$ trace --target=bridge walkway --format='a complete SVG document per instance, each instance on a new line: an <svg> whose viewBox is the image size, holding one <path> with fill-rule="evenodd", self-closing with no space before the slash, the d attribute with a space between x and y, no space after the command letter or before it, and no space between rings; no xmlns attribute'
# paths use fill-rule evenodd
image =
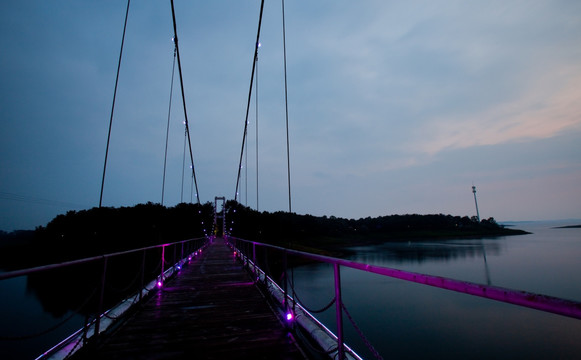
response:
<svg viewBox="0 0 581 360"><path fill-rule="evenodd" d="M225 244L223 239L218 238L204 250L202 256L194 259L190 265L183 268L176 277L168 281L130 316L105 334L98 344L84 348L75 355L73 359L180 359L185 358L208 359L306 359L305 354L274 312L258 288L239 262L235 261L231 251Z"/></svg>

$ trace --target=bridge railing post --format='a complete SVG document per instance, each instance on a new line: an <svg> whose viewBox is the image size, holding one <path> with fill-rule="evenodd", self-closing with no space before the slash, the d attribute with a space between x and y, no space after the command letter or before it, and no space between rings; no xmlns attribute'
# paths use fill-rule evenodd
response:
<svg viewBox="0 0 581 360"><path fill-rule="evenodd" d="M98 337L100 330L100 325L101 315L103 312L104 295L106 279L107 266L108 258L104 256L103 269L103 270L101 278L101 283L99 299L97 312L95 326L95 330L94 335Z"/></svg>
<svg viewBox="0 0 581 360"><path fill-rule="evenodd" d="M163 284L164 280L164 273L165 253L165 249L166 245L163 245L162 247L161 264L161 272L159 281ZM159 285L160 283L158 281L158 283Z"/></svg>
<svg viewBox="0 0 581 360"><path fill-rule="evenodd" d="M334 266L335 297L336 309L337 338L338 348L338 360L344 360L345 356L344 349L342 311L341 284L339 264L335 263Z"/></svg>
<svg viewBox="0 0 581 360"><path fill-rule="evenodd" d="M139 300L141 302L143 298L143 290L145 286L144 283L145 270L146 258L146 250L143 250L142 261L141 268L140 281Z"/></svg>
<svg viewBox="0 0 581 360"><path fill-rule="evenodd" d="M176 264L177 260L177 244L174 244L173 247L173 256L171 264Z"/></svg>
<svg viewBox="0 0 581 360"><path fill-rule="evenodd" d="M288 310L288 301L287 296L288 292L287 285L287 253L286 248L283 252L283 280L284 278L283 287L283 295L284 295L283 299L283 303L284 311L287 312Z"/></svg>
<svg viewBox="0 0 581 360"><path fill-rule="evenodd" d="M256 266L256 245L253 241L252 245L253 253L253 271L255 277L257 275Z"/></svg>

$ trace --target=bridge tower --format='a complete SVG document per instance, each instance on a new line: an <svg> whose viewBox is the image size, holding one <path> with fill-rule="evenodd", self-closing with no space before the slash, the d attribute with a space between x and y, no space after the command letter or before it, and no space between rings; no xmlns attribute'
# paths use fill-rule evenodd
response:
<svg viewBox="0 0 581 360"><path fill-rule="evenodd" d="M480 222L480 218L478 206L477 201L476 192L476 188L473 184L472 189L472 191L474 195L474 199L476 208L476 212L478 221Z"/></svg>
<svg viewBox="0 0 581 360"><path fill-rule="evenodd" d="M226 232L225 211L226 213L225 201L225 197L215 197L215 203L214 210L215 208L214 219L214 235L218 235L218 225L219 227L218 221L220 218L221 222L222 232L222 236L225 236ZM222 209L219 213L218 209L218 201L221 201Z"/></svg>

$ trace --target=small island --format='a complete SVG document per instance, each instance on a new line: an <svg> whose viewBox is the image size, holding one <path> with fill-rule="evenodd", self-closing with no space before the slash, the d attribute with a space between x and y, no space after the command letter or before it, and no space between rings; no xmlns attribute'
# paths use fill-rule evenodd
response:
<svg viewBox="0 0 581 360"><path fill-rule="evenodd" d="M228 201L226 219L235 222L226 226L231 228L231 234L237 237L299 248L320 249L335 251L350 246L376 244L393 241L418 241L469 238L478 238L529 234L525 231L507 228L499 224L492 218L479 220L475 217L436 214L422 215L418 214L390 215L371 218L349 219L334 217L306 215L284 212L259 212L232 201Z"/></svg>
<svg viewBox="0 0 581 360"><path fill-rule="evenodd" d="M553 229L564 229L577 228L581 228L581 224L577 225L571 225L565 226L553 227Z"/></svg>

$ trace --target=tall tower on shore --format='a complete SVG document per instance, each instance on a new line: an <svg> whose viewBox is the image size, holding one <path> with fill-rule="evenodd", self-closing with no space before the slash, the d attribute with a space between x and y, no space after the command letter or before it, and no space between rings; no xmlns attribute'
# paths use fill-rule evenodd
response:
<svg viewBox="0 0 581 360"><path fill-rule="evenodd" d="M478 206L476 194L476 188L473 184L472 189L472 191L474 195L474 199L476 208L476 212L478 221L480 222L480 218Z"/></svg>

